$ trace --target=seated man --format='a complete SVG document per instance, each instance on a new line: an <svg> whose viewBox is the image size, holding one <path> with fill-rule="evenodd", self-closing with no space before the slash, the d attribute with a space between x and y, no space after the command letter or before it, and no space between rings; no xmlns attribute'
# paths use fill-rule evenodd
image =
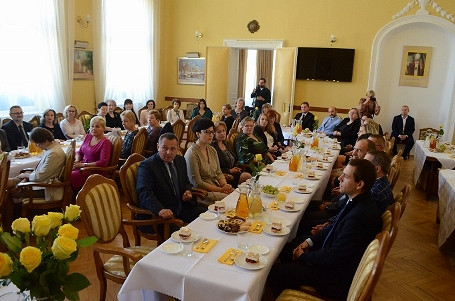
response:
<svg viewBox="0 0 455 301"><path fill-rule="evenodd" d="M405 144L405 147L402 156L405 160L409 156L409 152L410 152L414 144L413 134L415 130L415 125L414 118L408 115L409 113L409 108L406 104L402 108L402 114L394 117L392 124L392 130L391 137L395 137L395 143L393 147L393 155L397 155L397 143L401 142Z"/></svg>
<svg viewBox="0 0 455 301"><path fill-rule="evenodd" d="M205 208L199 206L193 198L191 191L192 188L187 173L187 168L185 160L182 156L177 155L178 149L178 141L176 136L172 133L166 133L159 137L158 148L158 152L141 163L138 168L137 182L136 187L138 194L140 207L149 210L164 219L173 218L178 218L183 220L184 222L189 223L198 217L200 213L205 212Z"/></svg>
<svg viewBox="0 0 455 301"><path fill-rule="evenodd" d="M147 114L148 118L148 124L147 129L148 137L145 148L146 152L146 157L148 157L158 152L157 151L158 140L161 135L165 133L173 133L172 125L168 121L162 128L160 124L161 114L156 110L149 110Z"/></svg>
<svg viewBox="0 0 455 301"><path fill-rule="evenodd" d="M379 134L371 134L368 138L368 140L372 141L375 145L376 150L379 151L384 151L385 149L385 140L383 136Z"/></svg>
<svg viewBox="0 0 455 301"><path fill-rule="evenodd" d="M317 130L317 132L321 132L324 133L329 136L333 134L334 128L343 120L337 115L337 111L334 106L330 106L328 109L329 116L325 117L322 123Z"/></svg>
<svg viewBox="0 0 455 301"><path fill-rule="evenodd" d="M300 123L302 125L302 129L306 129L307 127L311 132L313 129L314 120L314 116L310 111L309 113L310 107L309 103L305 101L301 105L301 112L295 115L294 122Z"/></svg>
<svg viewBox="0 0 455 301"><path fill-rule="evenodd" d="M286 288L296 289L301 285L312 285L322 295L333 298L346 299L353 278L361 258L367 246L381 229L382 221L376 205L372 199L369 192L374 183L375 175L375 168L368 160L354 159L349 162L340 178L341 192L348 196L348 202L340 213L335 223L325 228L321 232L306 239L300 237L285 246L280 256L282 262L273 266L268 278L268 283L276 297Z"/></svg>
<svg viewBox="0 0 455 301"><path fill-rule="evenodd" d="M33 125L30 123L23 121L23 117L24 115L23 111L21 107L16 105L11 107L9 114L12 120L1 127L6 133L7 139L11 150L17 150L18 146L22 146L27 147L28 145L29 137L27 133L32 131Z"/></svg>

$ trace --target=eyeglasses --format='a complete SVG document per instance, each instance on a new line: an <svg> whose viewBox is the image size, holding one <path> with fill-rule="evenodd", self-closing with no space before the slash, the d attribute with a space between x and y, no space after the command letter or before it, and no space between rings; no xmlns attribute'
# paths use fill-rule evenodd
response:
<svg viewBox="0 0 455 301"><path fill-rule="evenodd" d="M73 110L68 110L68 112L69 112L73 113L77 111Z"/></svg>
<svg viewBox="0 0 455 301"><path fill-rule="evenodd" d="M17 112L13 113L9 113L11 114L16 115L23 115L23 112Z"/></svg>
<svg viewBox="0 0 455 301"><path fill-rule="evenodd" d="M214 131L212 130L203 130L200 132L203 132L210 135L210 134L214 134Z"/></svg>

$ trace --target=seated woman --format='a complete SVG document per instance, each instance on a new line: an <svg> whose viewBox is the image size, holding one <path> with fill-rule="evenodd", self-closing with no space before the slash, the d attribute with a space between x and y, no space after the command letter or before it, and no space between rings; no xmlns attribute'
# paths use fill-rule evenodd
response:
<svg viewBox="0 0 455 301"><path fill-rule="evenodd" d="M133 101L130 99L125 99L124 104L123 111L129 110L133 112L135 117L135 122L139 127L140 125L139 120L133 106Z"/></svg>
<svg viewBox="0 0 455 301"><path fill-rule="evenodd" d="M59 177L64 167L66 158L65 154L60 146L60 144L54 141L54 137L50 131L44 128L35 127L30 134L30 140L34 142L43 152L40 160L34 171L30 173L28 172L22 173L15 177L8 180L8 186L10 189L10 197L28 197L28 191L20 191L12 188L22 181L45 182ZM63 195L63 187L59 188L47 188L44 190L34 190L34 197L45 197L46 201L55 200L60 200Z"/></svg>
<svg viewBox="0 0 455 301"><path fill-rule="evenodd" d="M212 111L207 106L205 99L200 98L199 102L197 107L193 109L192 113L191 118L192 119L197 116L200 116L211 120L213 115Z"/></svg>
<svg viewBox="0 0 455 301"><path fill-rule="evenodd" d="M211 145L214 147L217 152L220 165L220 167L223 173L233 175L234 179L233 183L235 188L241 183L245 182L247 179L252 178L250 174L246 172L242 172L242 169L236 166L237 160L236 155L234 150L232 150L226 141L227 135L227 125L223 121L215 122L215 138Z"/></svg>
<svg viewBox="0 0 455 301"><path fill-rule="evenodd" d="M265 103L266 104L263 104L261 109L261 111L262 109L261 114L266 114L273 109L272 108L272 107L270 103Z"/></svg>
<svg viewBox="0 0 455 301"><path fill-rule="evenodd" d="M285 141L281 126L276 120L277 118L276 112L273 110L269 110L266 115L267 115L269 122L274 126L276 139L278 147L279 147L281 153L286 152L290 149L290 147L285 145L284 141Z"/></svg>
<svg viewBox="0 0 455 301"><path fill-rule="evenodd" d="M337 138L341 143L342 153L351 150L353 145L355 144L360 126L359 112L356 108L352 108L349 112L348 117L342 120L334 129L333 135L331 135L331 138Z"/></svg>
<svg viewBox="0 0 455 301"><path fill-rule="evenodd" d="M76 107L72 105L69 105L64 108L63 113L63 114L65 118L60 122L60 126L63 133L67 139L73 139L79 136L85 136L84 126L81 121L77 119L78 113L78 111Z"/></svg>
<svg viewBox="0 0 455 301"><path fill-rule="evenodd" d="M91 166L106 167L109 163L110 157L112 149L112 145L108 138L105 137L104 132L106 130L105 119L100 116L94 116L90 122L90 133L87 134L79 150L76 154L71 177L71 185L74 192L80 191L86 180L91 174L91 172L79 170L82 168ZM100 173L104 176L106 174Z"/></svg>
<svg viewBox="0 0 455 301"><path fill-rule="evenodd" d="M265 145L267 145L269 153L270 153L276 156L280 155L279 149L276 138L275 131L273 124L270 123L266 114L260 114L257 119L256 124L253 131L255 135L261 139Z"/></svg>
<svg viewBox="0 0 455 301"><path fill-rule="evenodd" d="M214 135L214 125L211 119L204 118L200 118L193 124L193 131L197 137L197 141L186 151L185 156L188 172L188 176L190 181L194 187L201 188L208 191L208 196L203 205L207 206L216 201L224 198L233 191L233 187L229 184L227 182L221 170L216 150L209 144L212 143Z"/></svg>
<svg viewBox="0 0 455 301"><path fill-rule="evenodd" d="M56 112L52 109L46 109L43 113L43 117L41 118L41 122L38 127L44 128L51 132L54 137L54 139L66 140L67 139L61 129L60 126L57 121L56 116Z"/></svg>
<svg viewBox="0 0 455 301"><path fill-rule="evenodd" d="M183 110L180 109L181 103L182 102L178 99L174 99L172 102L172 104L173 108L167 112L167 121L171 123L171 124L175 122L179 119L180 119L185 122L185 118Z"/></svg>
<svg viewBox="0 0 455 301"><path fill-rule="evenodd" d="M238 98L234 109L231 112L231 113L235 120L235 118L239 117L240 120L242 120L246 117L248 116L248 111L245 110L245 100L242 98Z"/></svg>
<svg viewBox="0 0 455 301"><path fill-rule="evenodd" d="M131 154L131 149L133 142L134 138L138 132L138 129L136 129L136 117L134 113L130 110L125 110L127 111L123 111L120 115L122 122L123 127L127 130L127 132L123 140L121 153L120 156L121 159L127 159ZM120 164L121 166L124 162L122 160Z"/></svg>
<svg viewBox="0 0 455 301"><path fill-rule="evenodd" d="M140 116L139 115L140 126L147 126L148 122L148 111L151 110L155 110L156 106L155 101L153 100L148 100L146 103L146 109L142 110Z"/></svg>
<svg viewBox="0 0 455 301"><path fill-rule="evenodd" d="M222 114L221 121L225 122L227 134L230 130L233 124L235 119L231 114L232 108L230 104L224 104L222 108Z"/></svg>
<svg viewBox="0 0 455 301"><path fill-rule="evenodd" d="M173 129L169 121L162 128L160 124L161 113L156 110L149 110L148 113L148 128L147 126L148 137L145 148L145 157L149 157L157 152L157 148L158 140L161 135L165 133L173 133Z"/></svg>
<svg viewBox="0 0 455 301"><path fill-rule="evenodd" d="M253 133L254 125L254 119L248 116L239 123L242 129L242 133L237 138L235 144L236 152L238 157L239 163L244 164L248 164L252 162L257 162L255 158L255 154L262 154L262 163L269 164L275 161L274 160L273 156L269 153L267 145L256 135Z"/></svg>
<svg viewBox="0 0 455 301"><path fill-rule="evenodd" d="M122 123L119 113L115 112L115 108L117 107L115 100L110 99L106 101L106 102L108 106L108 110L106 116L105 114L106 123L106 127L114 128L119 129L124 129Z"/></svg>

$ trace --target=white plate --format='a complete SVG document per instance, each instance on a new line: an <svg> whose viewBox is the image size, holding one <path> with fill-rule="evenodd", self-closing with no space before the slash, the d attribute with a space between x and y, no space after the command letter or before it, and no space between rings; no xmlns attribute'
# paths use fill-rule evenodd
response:
<svg viewBox="0 0 455 301"><path fill-rule="evenodd" d="M301 208L297 206L294 207L294 209L290 209L285 207L285 203L283 202L282 202L278 204L278 208L283 211L290 212L296 212L300 211Z"/></svg>
<svg viewBox="0 0 455 301"><path fill-rule="evenodd" d="M183 247L181 244L177 243L167 243L162 245L161 246L161 250L166 253L170 254L174 254L178 253L182 251Z"/></svg>
<svg viewBox="0 0 455 301"><path fill-rule="evenodd" d="M204 212L199 215L199 216L201 219L208 220L212 220L217 218L217 214L212 212Z"/></svg>
<svg viewBox="0 0 455 301"><path fill-rule="evenodd" d="M297 197L295 198L291 198L290 200L294 202L296 204L303 204L305 201L306 200L302 197L297 198Z"/></svg>
<svg viewBox="0 0 455 301"><path fill-rule="evenodd" d="M264 255L268 253L269 252L269 248L267 246L263 245L250 245L248 248L249 251L255 252L261 254L259 255Z"/></svg>
<svg viewBox="0 0 455 301"><path fill-rule="evenodd" d="M208 210L214 213L215 213L219 212L216 210L215 211L215 206L216 205L212 204L208 206ZM224 209L223 211L218 211L224 213L225 211Z"/></svg>
<svg viewBox="0 0 455 301"><path fill-rule="evenodd" d="M300 191L298 188L298 186L294 186L296 187L293 187L293 191L300 194L308 194L312 193L312 189L308 188L308 185L306 191Z"/></svg>
<svg viewBox="0 0 455 301"><path fill-rule="evenodd" d="M321 176L315 175L315 177L310 177L306 176L305 179L315 181L316 180L320 180L321 178Z"/></svg>
<svg viewBox="0 0 455 301"><path fill-rule="evenodd" d="M273 232L271 229L271 225L266 225L263 229L264 232L270 235L277 236L282 236L287 235L290 231L291 230L287 227L283 226L281 231L279 232Z"/></svg>
<svg viewBox="0 0 455 301"><path fill-rule="evenodd" d="M271 225L272 221L273 220L279 222L281 222L283 227L287 227L291 225L291 221L290 221L287 219L283 217L273 217L272 220L268 221L267 225Z"/></svg>
<svg viewBox="0 0 455 301"><path fill-rule="evenodd" d="M201 236L200 234L193 231L191 235L188 239L184 240L182 240L178 234L178 231L176 231L172 233L171 237L174 241L179 242L188 242L195 241L199 240Z"/></svg>
<svg viewBox="0 0 455 301"><path fill-rule="evenodd" d="M247 254L243 253L235 257L234 261L239 267L250 270L254 270L261 269L266 266L267 262L268 262L267 258L261 255L259 259L259 262L255 264L249 263L248 263L245 261L246 255Z"/></svg>

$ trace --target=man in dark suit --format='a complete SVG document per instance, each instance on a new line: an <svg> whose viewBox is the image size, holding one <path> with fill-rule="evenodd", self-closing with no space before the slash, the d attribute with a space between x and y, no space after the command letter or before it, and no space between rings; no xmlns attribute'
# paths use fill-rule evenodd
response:
<svg viewBox="0 0 455 301"><path fill-rule="evenodd" d="M311 132L313 129L314 120L314 116L310 111L309 113L310 107L310 106L308 102L303 102L301 105L301 112L297 114L296 114L295 118L294 118L296 122L300 123L302 125L302 129L306 129L307 127Z"/></svg>
<svg viewBox="0 0 455 301"><path fill-rule="evenodd" d="M328 297L340 299L346 299L350 286L358 265L367 246L381 229L382 221L378 209L369 192L375 181L376 175L375 168L371 162L363 159L351 159L340 177L340 190L348 196L348 200L345 206L339 214L336 221L323 229L317 234L303 240L299 238L286 245L281 255L281 263L273 266L269 275L268 282L276 298L286 288L296 289L301 285L310 285L316 288L317 292Z"/></svg>
<svg viewBox="0 0 455 301"><path fill-rule="evenodd" d="M198 205L191 192L192 187L187 175L187 169L185 160L182 156L177 155L178 149L178 141L176 136L172 133L166 133L159 137L158 146L158 152L141 163L138 168L137 182L136 187L138 194L140 207L149 210L164 219L173 218L178 218L187 223L192 221L199 216L199 214L206 211L206 209Z"/></svg>
<svg viewBox="0 0 455 301"><path fill-rule="evenodd" d="M27 133L32 131L33 125L30 123L23 121L23 116L24 114L22 108L19 106L12 106L10 109L10 116L12 120L5 124L2 128L6 133L6 134L11 150L17 150L18 146L22 146L27 147L28 143L29 137Z"/></svg>
<svg viewBox="0 0 455 301"><path fill-rule="evenodd" d="M402 155L404 159L408 158L410 152L413 147L414 143L413 134L415 130L415 125L414 118L408 115L409 113L409 108L406 104L402 108L402 114L394 117L392 124L392 130L391 137L395 137L395 143L393 147L393 154L396 155L397 153L397 142L401 141L400 142L406 144Z"/></svg>

